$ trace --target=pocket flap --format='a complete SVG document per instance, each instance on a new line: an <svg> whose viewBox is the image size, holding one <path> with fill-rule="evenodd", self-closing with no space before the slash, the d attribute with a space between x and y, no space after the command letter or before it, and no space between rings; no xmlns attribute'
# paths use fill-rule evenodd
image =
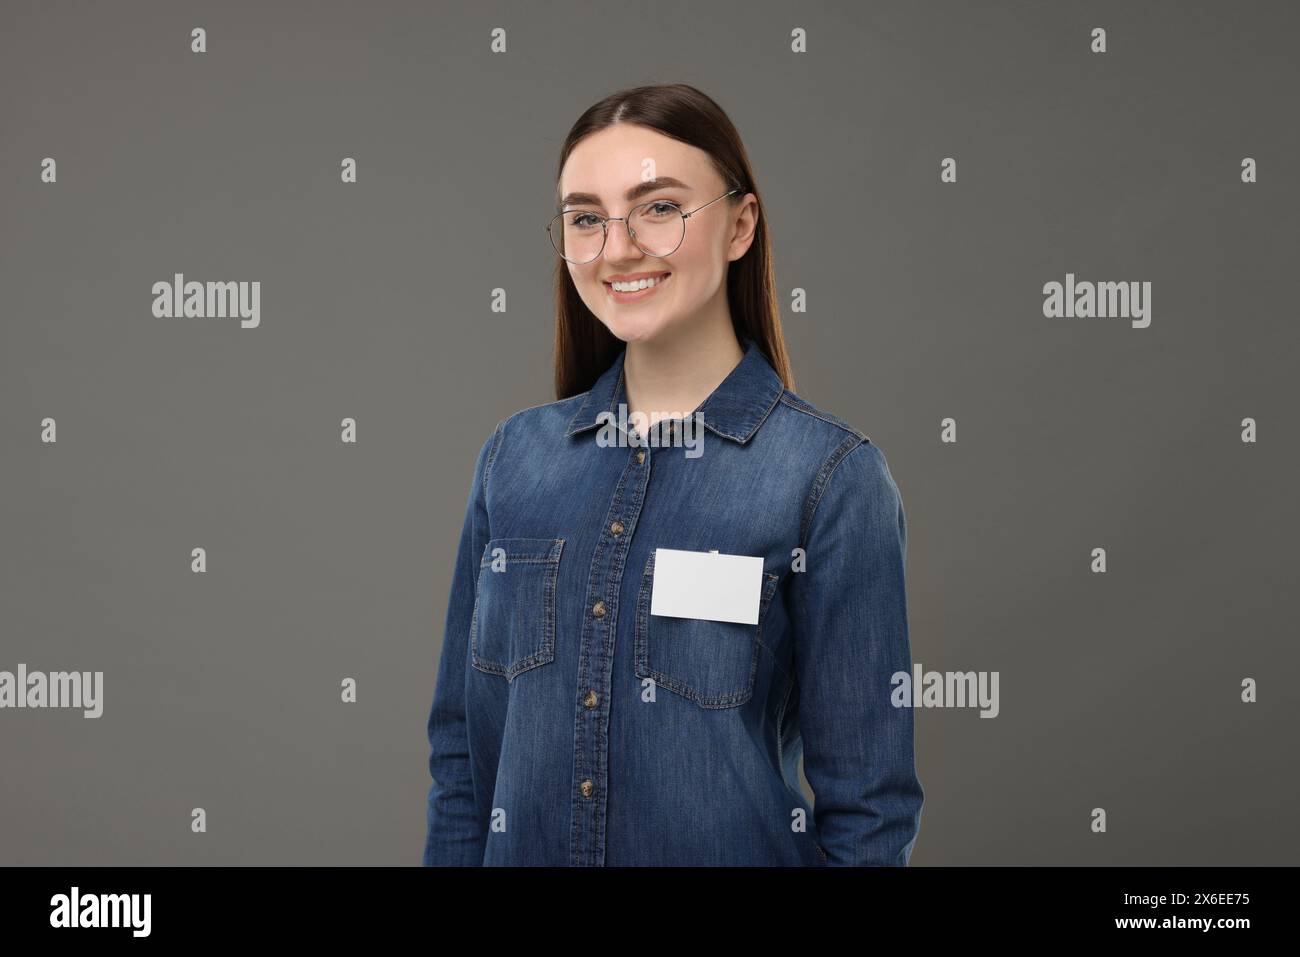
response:
<svg viewBox="0 0 1300 957"><path fill-rule="evenodd" d="M480 564L481 569L499 561L510 562L558 562L564 543L564 539L522 538L494 538L486 544Z"/></svg>

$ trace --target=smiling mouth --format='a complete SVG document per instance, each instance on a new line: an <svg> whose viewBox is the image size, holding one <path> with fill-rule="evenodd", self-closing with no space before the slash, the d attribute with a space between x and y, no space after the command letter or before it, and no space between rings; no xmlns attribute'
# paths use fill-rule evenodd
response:
<svg viewBox="0 0 1300 957"><path fill-rule="evenodd" d="M630 301L648 297L667 281L671 276L672 272L666 272L654 277L655 281L652 285L629 291L616 290L611 281L602 281L608 295L612 296L617 301Z"/></svg>
<svg viewBox="0 0 1300 957"><path fill-rule="evenodd" d="M657 283L667 279L672 273L665 270L661 273L655 273L654 276L645 276L646 280L653 280ZM607 286L615 285L609 280L600 280ZM629 282L633 282L637 280L629 280Z"/></svg>

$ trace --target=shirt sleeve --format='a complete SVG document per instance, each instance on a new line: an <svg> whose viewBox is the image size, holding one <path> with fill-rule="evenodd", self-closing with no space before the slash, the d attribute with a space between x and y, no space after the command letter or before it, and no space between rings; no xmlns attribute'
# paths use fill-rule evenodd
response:
<svg viewBox="0 0 1300 957"><path fill-rule="evenodd" d="M814 792L813 816L829 865L907 866L918 831L924 794L914 768L913 709L891 705L892 675L911 671L905 588L906 525L901 496L881 450L865 438L822 468L805 534L806 570L795 574L791 585L800 724L804 747L804 772Z"/></svg>
<svg viewBox="0 0 1300 957"><path fill-rule="evenodd" d="M478 453L452 578L440 661L427 729L430 748L429 769L432 780L427 803L427 834L422 866L481 866L485 848L487 821L479 818L475 798L466 719L466 682L469 634L475 602L480 561L490 535L485 496L486 482L501 431L500 423Z"/></svg>

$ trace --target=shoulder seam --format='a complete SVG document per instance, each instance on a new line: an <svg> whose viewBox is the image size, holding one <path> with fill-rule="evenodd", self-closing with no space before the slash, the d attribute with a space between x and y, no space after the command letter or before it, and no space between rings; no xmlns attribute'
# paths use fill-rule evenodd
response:
<svg viewBox="0 0 1300 957"><path fill-rule="evenodd" d="M488 482L489 476L498 450L503 437L505 420L501 420L495 427L487 459L485 464L484 473L482 481L484 501L486 505Z"/></svg>
<svg viewBox="0 0 1300 957"><path fill-rule="evenodd" d="M577 399L585 398L591 391L588 391L564 398L520 409L508 416L500 423L503 425L507 424L516 417L530 411L547 408Z"/></svg>
<svg viewBox="0 0 1300 957"><path fill-rule="evenodd" d="M852 436L847 438L831 453L823 464L814 482L805 506L799 539L801 546L807 546L807 537L816 511L822 499L825 490L838 467L849 454L862 446L871 444L870 439L863 436Z"/></svg>
<svg viewBox="0 0 1300 957"><path fill-rule="evenodd" d="M519 416L527 412L559 405L578 399L584 399L592 390L587 390L586 392L517 410L498 422L494 432L493 443L485 469L484 480L484 491L486 495L488 476L498 451L504 440L504 432L509 423Z"/></svg>
<svg viewBox="0 0 1300 957"><path fill-rule="evenodd" d="M869 436L842 420L821 411L787 389L780 394L779 401L798 412L805 414L845 431L858 438L869 441Z"/></svg>

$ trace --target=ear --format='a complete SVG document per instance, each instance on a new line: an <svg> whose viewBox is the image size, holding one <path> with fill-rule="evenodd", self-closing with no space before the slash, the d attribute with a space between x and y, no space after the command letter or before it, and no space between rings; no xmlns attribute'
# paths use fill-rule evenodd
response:
<svg viewBox="0 0 1300 957"><path fill-rule="evenodd" d="M732 225L732 237L729 244L728 255L730 261L735 261L743 257L751 246L755 236L758 223L759 207L756 196L748 192L736 208Z"/></svg>

